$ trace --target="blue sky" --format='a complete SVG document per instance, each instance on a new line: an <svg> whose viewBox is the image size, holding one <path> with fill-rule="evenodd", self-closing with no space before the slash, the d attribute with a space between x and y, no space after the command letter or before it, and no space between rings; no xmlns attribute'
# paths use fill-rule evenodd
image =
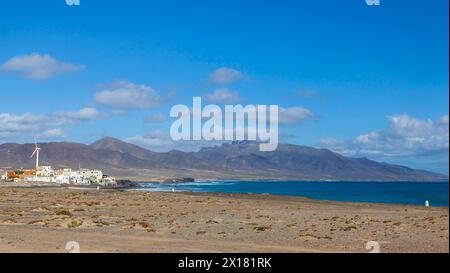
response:
<svg viewBox="0 0 450 273"><path fill-rule="evenodd" d="M448 144L449 80L448 0L381 0L381 6L367 6L365 0L265 1L206 0L186 1L131 1L81 0L81 6L67 6L64 0L44 1L4 1L0 9L0 91L3 102L0 111L0 142L31 142L36 135L42 141L75 141L88 143L107 135L119 138L159 151L174 149L194 149L208 142L189 145L173 143L167 136L172 121L166 118L172 106L180 103L190 105L194 94L218 103L279 104L289 121L281 125L280 135L283 142L327 148L350 156L365 157L448 174ZM129 102L117 93L132 95Z"/></svg>

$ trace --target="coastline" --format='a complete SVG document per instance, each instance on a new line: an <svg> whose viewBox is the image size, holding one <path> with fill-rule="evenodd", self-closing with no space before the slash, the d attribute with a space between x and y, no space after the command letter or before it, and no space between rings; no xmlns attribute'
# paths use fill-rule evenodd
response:
<svg viewBox="0 0 450 273"><path fill-rule="evenodd" d="M432 182L393 182L389 183L371 182L327 182L273 181L198 181L197 182L179 183L168 183L151 182L139 184L138 190L153 192L204 192L235 194L260 194L290 196L307 197L313 200L317 200L342 202L376 203L406 205L425 205L426 200L433 206L437 206L448 207L448 183Z"/></svg>
<svg viewBox="0 0 450 273"><path fill-rule="evenodd" d="M310 181L306 182L302 181L272 181L274 180L260 181L216 180L207 180L184 182L180 181L174 182L133 182L129 180L119 180L116 186L81 185L79 184L59 184L43 182L16 182L0 183L0 187L25 188L34 188L36 189L49 188L76 190L107 190L147 192L154 192L167 193L169 192L199 194L229 195L252 196L270 196L286 198L295 197L304 198L315 201L327 201L332 202L378 204L412 206L421 206L425 203L427 194L422 194L426 198L414 201L410 200L406 201L395 195L393 199L377 199L357 198L353 200L348 199L348 195L336 195L324 197L323 192L318 196L307 192L303 191L300 185L300 194L294 190L290 190L283 192L273 192L269 189L261 191L258 187L251 190L247 188L241 191L237 190L207 188L213 183L218 185L230 183L230 188L239 183L254 183L253 186L259 183L267 183L272 184L281 183L287 183L292 186L290 183L311 184L317 183L328 187L328 183L341 187L350 184L365 185L365 183L377 184L381 185L388 182L371 182L367 181L363 182L336 182ZM431 202L433 207L449 207L448 195L437 202ZM436 184L441 185L449 183L435 181L437 182L392 182L390 183L399 185L409 183L413 185L416 183L424 185L429 184ZM354 193L363 196L368 191ZM355 189L346 189L353 192ZM375 191L372 186L371 192ZM391 192L394 189L390 188ZM283 187L287 186L283 184ZM199 186L199 188L194 187Z"/></svg>
<svg viewBox="0 0 450 273"><path fill-rule="evenodd" d="M373 182L380 183L390 183L394 182L399 183L414 183L418 182L437 183L450 183L450 179L448 177L444 179L426 180L388 180L390 179L382 180L371 179L363 180L354 180L350 179L346 180L336 179L304 179L284 177L274 177L266 178L260 177L226 178L222 177L218 178L208 178L200 177L199 179L195 178L195 181L200 182L212 182L210 181L224 182L280 182L284 181L289 182L312 182L310 183L319 182L338 182L361 183ZM139 177L126 177L118 179L128 181L135 183L182 183L182 181L176 182L171 181L167 181L167 178L155 178L147 179Z"/></svg>
<svg viewBox="0 0 450 273"><path fill-rule="evenodd" d="M292 196L227 194L215 193L182 193L144 192L132 190L117 190L83 191L61 187L57 188L32 188L0 187L0 252L67 252L64 247L67 241L76 241L80 243L82 252L189 252L366 252L365 243L369 241L379 241L382 252L448 252L448 207L436 207L426 208L420 206L324 201Z"/></svg>

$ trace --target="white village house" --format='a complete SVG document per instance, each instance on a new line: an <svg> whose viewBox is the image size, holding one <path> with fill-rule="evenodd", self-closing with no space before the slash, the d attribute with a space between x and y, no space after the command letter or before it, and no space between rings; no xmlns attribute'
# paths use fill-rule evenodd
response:
<svg viewBox="0 0 450 273"><path fill-rule="evenodd" d="M75 184L86 185L95 184L107 186L114 186L117 184L115 178L104 175L102 171L100 170L80 169L76 171L69 168L62 169L58 170L53 170L52 166L39 166L39 156L41 149L35 142L36 147L31 157L36 156L36 167L35 171L25 171L28 173L20 178L26 182L42 182L62 184ZM7 180L8 178L7 174L2 176L2 180Z"/></svg>
<svg viewBox="0 0 450 273"><path fill-rule="evenodd" d="M73 170L68 168L54 171L50 166L43 166L38 168L35 176L28 176L23 179L27 182L42 182L62 184L71 184L88 185L92 184L107 185L116 185L116 178L105 176L101 170L91 170L87 169Z"/></svg>

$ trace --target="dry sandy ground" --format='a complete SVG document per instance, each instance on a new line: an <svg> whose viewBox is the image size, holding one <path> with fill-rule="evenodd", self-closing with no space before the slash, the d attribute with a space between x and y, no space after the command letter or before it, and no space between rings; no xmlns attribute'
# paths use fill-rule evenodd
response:
<svg viewBox="0 0 450 273"><path fill-rule="evenodd" d="M133 191L95 190L82 190L63 188L15 188L0 186L0 252L68 252L65 248L68 241L75 241L80 244L81 252L367 252L365 246L368 241L378 241L382 252L449 252L449 208L430 208L407 206L312 201L302 198L290 197L206 194L162 193L146 193Z"/></svg>

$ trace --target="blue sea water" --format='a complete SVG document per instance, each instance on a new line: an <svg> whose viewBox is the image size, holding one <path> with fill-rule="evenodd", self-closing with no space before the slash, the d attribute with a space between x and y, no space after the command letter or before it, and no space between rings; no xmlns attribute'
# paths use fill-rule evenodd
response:
<svg viewBox="0 0 450 273"><path fill-rule="evenodd" d="M417 205L424 205L427 199L431 206L449 206L449 183L417 182L301 182L283 181L271 182L263 181L259 182L241 181L237 182L233 181L218 181L216 182L206 181L204 182L176 183L143 183L140 190L147 191L155 191L200 192L225 193L262 194L296 196L301 196L319 200L359 202Z"/></svg>

